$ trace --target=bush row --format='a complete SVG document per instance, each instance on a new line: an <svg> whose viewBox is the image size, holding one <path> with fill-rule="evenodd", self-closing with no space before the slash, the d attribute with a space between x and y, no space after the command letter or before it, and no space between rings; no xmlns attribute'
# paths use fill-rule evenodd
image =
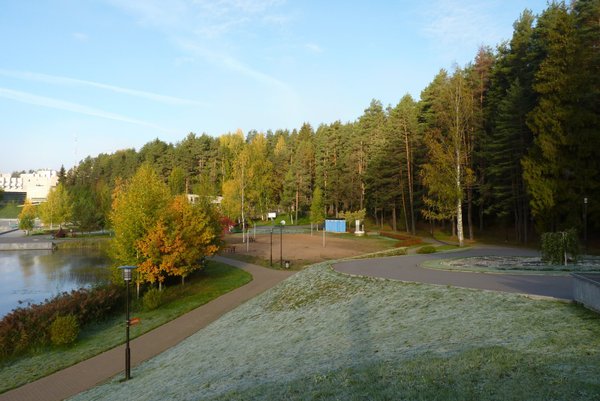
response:
<svg viewBox="0 0 600 401"><path fill-rule="evenodd" d="M399 247L409 247L409 246L421 244L422 242L421 238L408 235L405 235L393 232L388 232L382 231L379 235L398 240L400 241L394 246Z"/></svg>
<svg viewBox="0 0 600 401"><path fill-rule="evenodd" d="M69 293L65 292L58 295L51 299L39 304L33 304L15 309L0 321L0 357L6 357L16 355L35 348L45 346L52 343L53 334L57 339L62 334L57 332L62 327L67 327L63 321L58 324L51 331L51 326L57 318L73 317L75 321L68 324L71 328L75 326L80 327L92 322L96 322L104 319L121 310L124 304L124 292L121 287L113 285L93 288L74 290Z"/></svg>

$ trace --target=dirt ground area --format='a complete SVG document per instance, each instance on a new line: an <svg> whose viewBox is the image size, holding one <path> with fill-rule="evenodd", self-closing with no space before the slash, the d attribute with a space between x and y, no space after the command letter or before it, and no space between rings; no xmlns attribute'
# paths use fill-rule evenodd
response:
<svg viewBox="0 0 600 401"><path fill-rule="evenodd" d="M323 246L323 237L322 232L316 232L312 235L308 234L284 234L281 249L282 260L291 260L293 268L326 260L337 259L375 252L393 247L396 242L384 238L354 237L342 236L335 234L327 233L325 239L325 246ZM257 234L254 241L251 240L248 244L242 242L241 234L231 235L225 237L228 246L235 247L235 254L253 256L269 261L272 248L272 258L274 266L280 263L280 233L275 231L272 238L273 243L271 249L271 234ZM223 252L224 256L232 255Z"/></svg>

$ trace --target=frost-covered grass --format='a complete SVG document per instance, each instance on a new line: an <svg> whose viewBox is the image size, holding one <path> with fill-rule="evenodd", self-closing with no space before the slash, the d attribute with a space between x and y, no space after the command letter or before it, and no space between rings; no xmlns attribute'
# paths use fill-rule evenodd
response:
<svg viewBox="0 0 600 401"><path fill-rule="evenodd" d="M119 382L120 377L78 396L75 400L341 400L454 399L499 400L596 399L600 391L600 318L579 306L556 301L534 300L518 295L345 276L335 272L325 262L298 273L276 287L232 311L172 349L133 369L133 379L125 384Z"/></svg>
<svg viewBox="0 0 600 401"><path fill-rule="evenodd" d="M49 347L30 354L3 361L0 365L0 393L38 379L59 370L67 367L124 343L124 326L125 316L122 314L105 321L84 328L73 346L65 347ZM131 337L134 338L184 314L216 298L221 295L245 284L253 278L249 273L218 262L210 261L205 271L188 280L184 286L175 286L165 289L164 305L153 311L142 311L140 307L133 307L133 316L140 317L142 323L131 328Z"/></svg>
<svg viewBox="0 0 600 401"><path fill-rule="evenodd" d="M551 274L568 274L571 272L600 272L600 257L587 255L580 258L577 263L569 263L567 266L563 265L550 265L542 262L540 257L500 256L494 256L474 257L440 260L432 260L424 262L424 266L430 268L436 268L444 270L459 271L469 271L490 273Z"/></svg>

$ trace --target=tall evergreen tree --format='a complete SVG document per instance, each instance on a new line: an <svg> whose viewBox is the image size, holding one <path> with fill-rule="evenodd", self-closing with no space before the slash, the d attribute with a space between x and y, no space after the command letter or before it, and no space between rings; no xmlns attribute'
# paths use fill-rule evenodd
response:
<svg viewBox="0 0 600 401"><path fill-rule="evenodd" d="M411 96L407 94L400 101L397 106L390 111L388 118L390 129L394 136L396 136L401 143L398 151L402 156L399 161L398 169L399 177L398 183L403 205L403 213L405 217L406 225L406 229L414 235L416 234L415 199L415 174L416 168L415 153L420 143L420 138L418 126L418 105Z"/></svg>
<svg viewBox="0 0 600 401"><path fill-rule="evenodd" d="M298 221L300 210L308 206L311 197L314 178L315 165L314 142L314 132L309 123L304 123L295 139L296 144L293 155L291 156L290 169L286 177L286 184L287 203L292 206L295 213L295 221Z"/></svg>
<svg viewBox="0 0 600 401"><path fill-rule="evenodd" d="M521 162L532 142L532 134L526 123L526 116L534 107L536 97L531 87L536 66L539 62L533 49L533 25L536 19L529 10L525 10L513 26L514 32L510 42L499 47L490 77L490 86L485 100L484 111L486 134L482 139L482 144L479 152L480 158L481 176L486 178L480 187L480 207L482 211L507 225L513 225L515 229L515 237L518 241L527 242L528 224L530 218L529 207L529 200L524 181Z"/></svg>
<svg viewBox="0 0 600 401"><path fill-rule="evenodd" d="M361 210L365 207L366 183L366 178L369 161L372 157L372 153L376 152L384 147L386 142L385 128L386 118L386 114L380 101L373 99L356 124L355 136L353 138L351 155L353 162L357 180L360 186L360 195L358 209Z"/></svg>
<svg viewBox="0 0 600 401"><path fill-rule="evenodd" d="M541 231L560 227L570 226L577 220L574 205L578 204L577 192L573 191L577 186L578 175L582 172L574 170L573 158L577 156L576 150L578 146L577 129L578 122L574 120L574 110L577 106L577 95L574 91L573 80L570 70L574 67L576 36L574 18L569 13L564 3L553 3L540 15L534 34L534 44L542 59L535 76L533 88L538 95L537 104L528 116L527 123L534 135L534 144L523 161L524 176L531 199L532 212Z"/></svg>
<svg viewBox="0 0 600 401"><path fill-rule="evenodd" d="M315 179L316 185L322 189L324 202L327 206L328 214L337 216L340 210L346 190L344 186L344 140L345 126L338 121L328 125L321 125L317 130L315 137L315 150L316 174Z"/></svg>

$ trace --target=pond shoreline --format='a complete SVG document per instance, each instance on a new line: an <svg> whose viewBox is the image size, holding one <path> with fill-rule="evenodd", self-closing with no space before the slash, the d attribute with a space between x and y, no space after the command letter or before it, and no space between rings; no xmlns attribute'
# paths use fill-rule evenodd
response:
<svg viewBox="0 0 600 401"><path fill-rule="evenodd" d="M0 243L0 251L8 251L31 250L54 250L58 248L55 243L51 241L38 241L36 242L18 242Z"/></svg>
<svg viewBox="0 0 600 401"><path fill-rule="evenodd" d="M21 305L39 303L51 298L59 293L92 285L107 280L110 275L108 267L112 264L104 248L97 246L91 247L76 247L38 250L22 249L0 252L0 279L4 284L0 291L0 318Z"/></svg>

